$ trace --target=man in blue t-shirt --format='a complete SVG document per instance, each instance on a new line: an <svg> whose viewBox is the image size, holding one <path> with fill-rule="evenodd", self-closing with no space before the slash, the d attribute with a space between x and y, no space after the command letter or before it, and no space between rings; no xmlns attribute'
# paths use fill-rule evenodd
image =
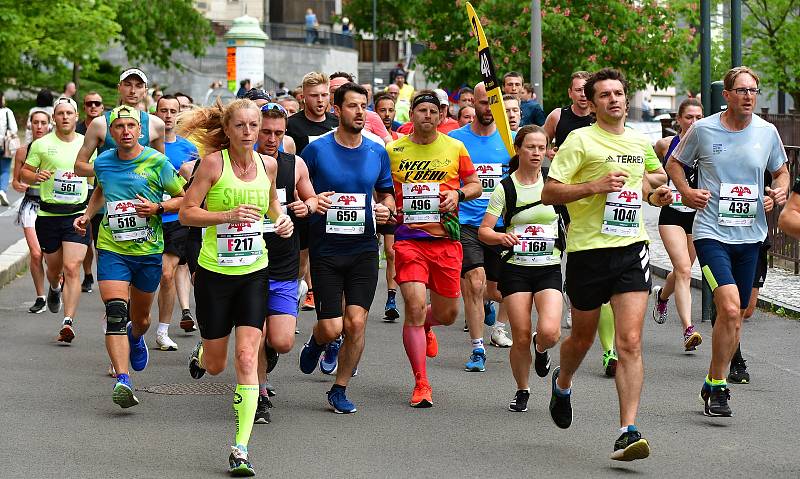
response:
<svg viewBox="0 0 800 479"><path fill-rule="evenodd" d="M162 261L162 273L158 295L159 315L159 322L156 339L157 346L164 351L177 351L177 344L167 335L177 293L182 312L180 326L187 333L196 331L195 323L189 308L189 297L191 286L189 271L186 263L185 246L189 228L180 224L177 212L162 214L162 221L164 237L164 251ZM180 104L178 98L172 95L163 95L156 104L156 115L165 123L165 153L173 167L177 170L185 163L199 158L197 147L187 140L177 135L175 131L177 117L180 110ZM165 195L164 200L170 199Z"/></svg>
<svg viewBox="0 0 800 479"><path fill-rule="evenodd" d="M490 196L502 178L504 165L508 164L510 158L495 123L484 84L480 82L474 89L475 118L472 123L450 132L450 136L464 143L472 159L484 192L479 198L459 204L459 221L461 225L461 241L463 249L462 275L462 291L465 308L466 326L470 334L472 351L469 360L465 365L466 371L484 371L486 358L483 336L483 322L493 327L490 340L496 347L510 347L512 342L505 329L505 321L497 320L492 301L503 301L497 287L501 263L498 248L485 245L479 241L477 232L488 206ZM505 315L501 307L500 318Z"/></svg>
<svg viewBox="0 0 800 479"><path fill-rule="evenodd" d="M364 333L368 312L373 300L378 278L378 245L375 233L375 224L385 224L395 210L393 187L389 158L383 146L362 136L366 116L367 94L365 89L356 83L348 82L338 88L334 96L334 108L340 124L334 134L321 137L302 150L311 180L319 200L318 213L310 219L310 239L311 277L316 288L315 301L318 321L300 356L300 369L307 374L313 373L318 361L324 374L336 374L335 383L327 394L329 403L337 413L353 413L357 408L346 398L345 389L356 369L364 347ZM343 296L346 303L344 313L342 309ZM373 192L377 202L373 206ZM339 339L344 331L344 340Z"/></svg>

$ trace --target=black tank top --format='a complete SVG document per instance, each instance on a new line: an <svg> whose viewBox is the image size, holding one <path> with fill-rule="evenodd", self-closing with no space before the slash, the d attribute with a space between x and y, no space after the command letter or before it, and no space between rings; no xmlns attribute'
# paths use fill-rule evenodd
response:
<svg viewBox="0 0 800 479"><path fill-rule="evenodd" d="M264 236L269 256L268 272L270 280L285 281L297 280L299 273L299 241L296 231L289 239L280 238L276 233L265 233ZM295 201L295 155L282 152L278 152L277 163L277 171L275 185L276 190L285 189L286 193L286 203L289 204ZM296 222L296 218L290 213L292 220Z"/></svg>
<svg viewBox="0 0 800 479"><path fill-rule="evenodd" d="M580 116L576 115L572 110L571 106L562 107L560 119L556 127L555 136L555 146L560 147L563 143L570 132L576 129L588 126L594 123L594 119L592 115Z"/></svg>

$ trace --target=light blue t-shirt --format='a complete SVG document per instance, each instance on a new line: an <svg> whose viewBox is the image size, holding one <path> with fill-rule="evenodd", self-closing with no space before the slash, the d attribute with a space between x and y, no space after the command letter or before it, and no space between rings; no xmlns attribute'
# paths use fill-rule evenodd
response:
<svg viewBox="0 0 800 479"><path fill-rule="evenodd" d="M720 112L695 122L682 138L672 157L687 166L697 166L697 188L707 190L711 193L707 206L696 214L692 230L694 239L711 239L732 244L758 243L764 240L767 234L767 224L763 206L764 188L764 171L775 172L787 161L784 147L775 126L754 114L751 122L743 131L728 131L721 123ZM751 226L729 226L720 224L720 214L748 214L755 207L755 218ZM734 202L724 201L723 212L720 212L720 195L722 184L733 185L727 198L734 198ZM756 201L749 204L741 200L755 194Z"/></svg>
<svg viewBox="0 0 800 479"><path fill-rule="evenodd" d="M489 203L489 199L493 191L500 183L510 159L502 139L498 131L489 136L477 136L468 124L463 127L450 131L448 135L464 143L476 169L483 188L483 193L480 198L464 202L459 205L459 223L478 227L481 223ZM498 225L503 223L499 220Z"/></svg>
<svg viewBox="0 0 800 479"><path fill-rule="evenodd" d="M176 141L171 143L165 142L165 153L175 170L180 170L181 165L189 161L196 160L199 156L197 147L183 137L177 136ZM178 220L178 212L162 214L162 223L166 223L173 222Z"/></svg>

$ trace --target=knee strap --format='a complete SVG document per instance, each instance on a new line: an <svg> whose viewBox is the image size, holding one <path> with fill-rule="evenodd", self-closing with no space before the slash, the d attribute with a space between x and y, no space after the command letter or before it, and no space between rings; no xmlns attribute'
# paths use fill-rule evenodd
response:
<svg viewBox="0 0 800 479"><path fill-rule="evenodd" d="M126 330L126 326L128 322L128 305L126 301L121 299L116 298L105 302L106 316L106 335L123 335L127 334Z"/></svg>

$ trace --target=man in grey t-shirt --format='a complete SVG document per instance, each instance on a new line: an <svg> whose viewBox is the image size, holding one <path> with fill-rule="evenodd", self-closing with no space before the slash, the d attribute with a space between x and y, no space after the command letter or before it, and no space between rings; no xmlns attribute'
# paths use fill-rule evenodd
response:
<svg viewBox="0 0 800 479"><path fill-rule="evenodd" d="M693 227L694 243L703 273L714 293L718 316L713 330L711 363L701 394L707 416L732 416L728 401L730 395L726 381L726 372L738 343L742 318L750 297L760 244L766 236L767 229L763 195L768 195L778 206L785 203L789 177L783 145L774 126L753 114L757 101L759 79L755 72L746 67L736 67L725 74L723 95L729 105L727 110L698 121L689 129L668 161L667 171L682 195L684 204L698 210ZM697 188L690 188L681 164L697 168ZM773 187L764 187L764 171L769 171L773 178Z"/></svg>

